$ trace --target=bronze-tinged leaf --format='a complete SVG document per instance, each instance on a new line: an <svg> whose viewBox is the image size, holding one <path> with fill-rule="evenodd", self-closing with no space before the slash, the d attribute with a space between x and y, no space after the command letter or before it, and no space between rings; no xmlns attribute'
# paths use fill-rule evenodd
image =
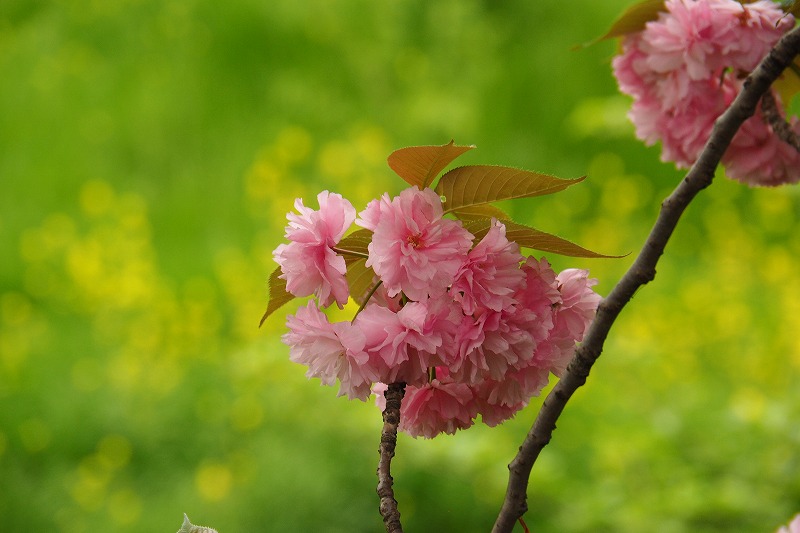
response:
<svg viewBox="0 0 800 533"><path fill-rule="evenodd" d="M509 221L502 221L506 228L506 236L509 241L514 241L521 247L529 248L545 252L571 257L596 258L619 258L625 256L606 255L591 251L567 240L522 224ZM487 219L471 221L465 224L465 228L476 237L475 242L479 242L487 233L491 226L491 221Z"/></svg>
<svg viewBox="0 0 800 533"><path fill-rule="evenodd" d="M415 185L422 189L429 186L440 172L457 157L475 147L474 145L466 146L455 145L452 139L449 144L436 146L415 146L398 149L388 156L387 161L391 169L395 171L399 176L411 185Z"/></svg>
<svg viewBox="0 0 800 533"><path fill-rule="evenodd" d="M457 167L443 175L435 189L438 194L444 197L444 209L445 213L458 211L496 201L544 195L557 192L583 180L583 177L570 180L566 180L544 174L507 167L482 165Z"/></svg>
<svg viewBox="0 0 800 533"><path fill-rule="evenodd" d="M286 287L286 283L284 279L279 278L281 271L280 267L277 267L270 276L269 281L269 295L267 308L259 323L260 328L271 313L295 298L295 296L287 292Z"/></svg>
<svg viewBox="0 0 800 533"><path fill-rule="evenodd" d="M633 5L626 9L612 24L608 31L597 40L605 40L617 37L621 37L631 33L639 32L644 29L647 22L657 19L660 12L666 11L665 4L665 0L644 0Z"/></svg>
<svg viewBox="0 0 800 533"><path fill-rule="evenodd" d="M364 301L374 285L377 281L373 269L365 266L366 259L353 256L345 256L345 260L347 265L347 270L346 274L351 296L356 303L363 305Z"/></svg>
<svg viewBox="0 0 800 533"><path fill-rule="evenodd" d="M346 265L346 275L351 296L359 305L363 305L365 299L376 282L373 269L365 266L368 253L368 247L372 239L373 232L366 229L360 229L342 239L336 247L345 259Z"/></svg>
<svg viewBox="0 0 800 533"><path fill-rule="evenodd" d="M343 238L335 248L347 259L350 255L357 255L364 256L368 254L368 246L372 239L372 231L365 229L360 229ZM346 253L351 251L351 254Z"/></svg>
<svg viewBox="0 0 800 533"><path fill-rule="evenodd" d="M465 207L453 212L455 216L463 221L468 221L478 219L488 219L495 218L499 220L510 220L511 218L506 212L499 208L490 204L482 204L473 206Z"/></svg>

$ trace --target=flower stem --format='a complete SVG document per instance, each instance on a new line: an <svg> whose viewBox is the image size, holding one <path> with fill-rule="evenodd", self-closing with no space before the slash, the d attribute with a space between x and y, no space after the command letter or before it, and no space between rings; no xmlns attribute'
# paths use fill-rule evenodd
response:
<svg viewBox="0 0 800 533"><path fill-rule="evenodd" d="M380 286L382 283L382 281L378 281L369 291L365 298L363 302L359 307L351 321L352 324L358 315L362 312L371 298Z"/></svg>
<svg viewBox="0 0 800 533"><path fill-rule="evenodd" d="M335 252L341 255L347 255L362 258L368 258L369 256L368 254L340 248L333 246L330 248Z"/></svg>
<svg viewBox="0 0 800 533"><path fill-rule="evenodd" d="M383 413L383 425L379 449L380 459L377 471L379 482L377 488L377 493L380 498L379 510L383 518L387 533L402 533L403 529L400 520L400 515L392 486L394 482L390 472L391 461L394 456L397 442L397 431L400 420L400 409L405 390L406 384L401 382L389 384L384 396L386 401L386 407Z"/></svg>

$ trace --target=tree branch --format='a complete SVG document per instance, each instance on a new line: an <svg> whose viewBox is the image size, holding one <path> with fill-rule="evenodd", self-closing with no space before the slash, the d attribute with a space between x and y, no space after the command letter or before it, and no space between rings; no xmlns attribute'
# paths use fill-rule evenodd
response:
<svg viewBox="0 0 800 533"><path fill-rule="evenodd" d="M773 133L785 143L790 145L800 153L800 135L797 134L781 114L774 96L771 91L766 91L762 97L761 102L761 114L764 120L772 129Z"/></svg>
<svg viewBox="0 0 800 533"><path fill-rule="evenodd" d="M595 317L581 345L577 349L565 373L546 398L538 415L518 453L509 465L509 480L505 499L492 533L510 533L518 519L527 511L527 489L531 470L542 449L549 443L559 417L574 392L585 383L592 366L599 357L611 326L638 288L654 279L656 272L655 267L682 214L693 199L700 191L710 185L721 158L741 124L754 113L761 97L800 51L800 26L783 37L744 82L743 89L728 109L716 121L710 137L701 154L684 179L663 203L658 217L635 262L599 306Z"/></svg>
<svg viewBox="0 0 800 533"><path fill-rule="evenodd" d="M400 520L400 514L392 487L393 481L390 471L392 458L394 457L397 440L397 431L400 420L400 412L401 402L405 392L406 383L394 383L389 385L384 394L386 404L383 414L384 425L382 429L379 450L380 458L377 473L379 480L377 491L380 498L379 508L386 528L387 533L402 533L403 529Z"/></svg>

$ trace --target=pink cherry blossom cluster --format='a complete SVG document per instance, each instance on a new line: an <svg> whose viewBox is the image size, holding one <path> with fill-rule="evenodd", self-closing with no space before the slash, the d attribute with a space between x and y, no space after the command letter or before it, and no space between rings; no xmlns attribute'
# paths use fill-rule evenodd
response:
<svg viewBox="0 0 800 533"><path fill-rule="evenodd" d="M626 36L622 44L622 53L613 59L613 69L621 91L635 98L629 116L636 128L636 135L648 145L662 142L662 160L675 162L679 168L687 168L695 162L709 137L714 121L730 104L741 89L745 73L752 71L782 35L794 26L794 18L784 13L775 2L764 0L744 4L733 0L667 0L657 20L648 22L643 30ZM800 153L775 135L759 113L745 122L722 159L729 177L751 185L776 185L800 181ZM800 122L793 116L789 124L800 134ZM782 105L776 93L778 107Z"/></svg>
<svg viewBox="0 0 800 533"><path fill-rule="evenodd" d="M433 190L410 187L391 199L388 194L369 203L356 219L353 206L338 194L323 192L318 195L320 209L315 212L296 200L297 214L289 213L286 235L290 242L277 247L273 254L292 295L317 297L287 319L288 330L282 339L290 348L290 360L308 366L307 377L318 377L324 385L340 384L339 395L365 400L375 391L380 405L386 384L400 382L408 384L402 405L400 429L414 436L432 437L472 426L478 414L491 427L511 417L548 383L550 373L561 375L595 312L601 297L590 288L597 283L584 270L570 269L556 275L546 260L522 256L518 244L507 239L505 225L494 219L480 242L458 220L444 218L442 200ZM372 232L365 266L373 269L378 287L353 321L331 323L318 306L344 305L349 297L343 253L337 246L352 222Z"/></svg>

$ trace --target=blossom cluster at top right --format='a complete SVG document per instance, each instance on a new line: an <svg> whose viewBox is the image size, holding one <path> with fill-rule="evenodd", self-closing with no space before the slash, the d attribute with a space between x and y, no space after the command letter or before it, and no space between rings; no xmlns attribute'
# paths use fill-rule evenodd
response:
<svg viewBox="0 0 800 533"><path fill-rule="evenodd" d="M622 53L613 59L613 70L621 91L634 99L629 115L636 128L636 135L648 145L662 142L662 160L674 162L679 168L688 168L696 161L710 135L714 122L732 102L741 89L746 75L753 70L784 33L794 27L794 16L783 12L776 3L766 0L743 4L733 0L667 0L658 18L647 23L641 31L628 34L622 39ZM800 182L800 152L775 134L762 115L760 109L742 125L722 159L728 176L750 185L772 186ZM795 115L788 120L791 130L800 135L800 121ZM785 104L773 89L773 94L780 112Z"/></svg>

